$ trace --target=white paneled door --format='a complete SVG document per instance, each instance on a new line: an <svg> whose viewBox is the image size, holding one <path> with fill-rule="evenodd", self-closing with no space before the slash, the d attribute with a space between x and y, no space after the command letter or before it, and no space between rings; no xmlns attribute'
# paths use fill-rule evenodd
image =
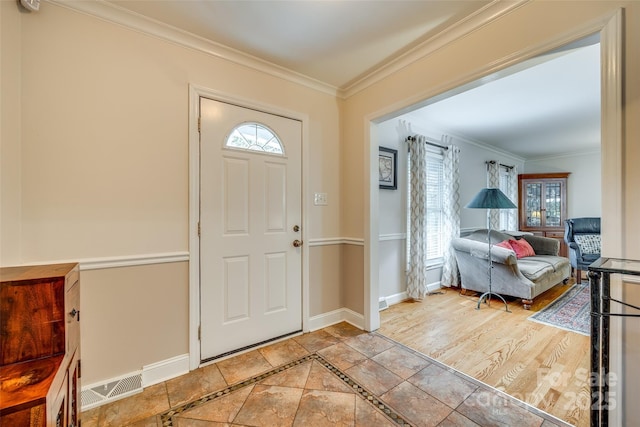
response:
<svg viewBox="0 0 640 427"><path fill-rule="evenodd" d="M201 361L207 361L253 345L302 330L301 185L301 145L302 125L299 121L201 97L200 104L200 300L201 326Z"/></svg>

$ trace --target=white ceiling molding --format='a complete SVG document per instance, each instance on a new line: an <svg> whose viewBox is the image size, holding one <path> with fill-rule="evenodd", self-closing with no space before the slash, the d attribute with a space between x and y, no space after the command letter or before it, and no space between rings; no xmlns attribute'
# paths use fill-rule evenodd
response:
<svg viewBox="0 0 640 427"><path fill-rule="evenodd" d="M409 51L385 64L342 89L336 87L240 51L195 35L186 31L147 17L103 0L86 1L76 0L47 0L51 3L136 31L167 41L271 75L340 98L347 98L395 72L432 53L447 44L465 35L518 8L531 0L519 0L512 2L494 1L470 16L447 28Z"/></svg>
<svg viewBox="0 0 640 427"><path fill-rule="evenodd" d="M454 143L458 140L470 145L476 146L486 151L494 153L511 159L515 161L525 162L527 159L487 143L462 136L453 131L444 129L436 128L429 130L423 126L423 122L419 117L415 118L410 113L401 118L408 121L413 125L413 130L424 135L429 134L443 134L452 137Z"/></svg>
<svg viewBox="0 0 640 427"><path fill-rule="evenodd" d="M405 53L381 66L369 74L348 85L339 91L342 98L348 98L394 73L431 54L446 45L464 36L517 9L531 0L519 0L512 2L505 2L498 0L494 1L478 11L455 24L448 27L444 30Z"/></svg>
<svg viewBox="0 0 640 427"><path fill-rule="evenodd" d="M338 88L333 86L240 51L195 35L185 31L101 0L88 1L72 0L49 0L49 2L105 21L167 41L219 58L310 88L334 96L339 96Z"/></svg>

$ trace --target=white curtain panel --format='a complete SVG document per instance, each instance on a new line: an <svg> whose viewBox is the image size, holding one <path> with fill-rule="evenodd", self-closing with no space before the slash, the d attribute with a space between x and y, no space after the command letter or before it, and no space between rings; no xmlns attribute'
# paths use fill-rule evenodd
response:
<svg viewBox="0 0 640 427"><path fill-rule="evenodd" d="M460 235L460 219L461 207L460 200L459 147L449 144L449 148L444 154L444 166L443 164L444 175L443 223L443 268L442 272L441 285L449 287L458 285L458 269L453 247L452 246L452 240ZM443 138L443 142L450 143L451 137Z"/></svg>
<svg viewBox="0 0 640 427"><path fill-rule="evenodd" d="M488 161L487 164L487 188L500 188L500 181L499 166L498 162L494 161ZM490 225L491 229L496 230L500 229L500 221L499 216L500 214L498 209L490 209Z"/></svg>
<svg viewBox="0 0 640 427"><path fill-rule="evenodd" d="M518 173L517 166L513 166L512 168L508 169L507 190L506 194L513 203L518 207ZM507 230L518 230L518 209L508 209L508 219Z"/></svg>
<svg viewBox="0 0 640 427"><path fill-rule="evenodd" d="M425 262L427 234L426 219L427 205L426 194L427 176L426 165L427 157L426 140L424 136L417 135L415 139L409 141L411 171L410 194L411 203L410 208L410 223L409 230L410 236L408 269L407 274L407 295L415 300L422 300L427 293L427 283Z"/></svg>

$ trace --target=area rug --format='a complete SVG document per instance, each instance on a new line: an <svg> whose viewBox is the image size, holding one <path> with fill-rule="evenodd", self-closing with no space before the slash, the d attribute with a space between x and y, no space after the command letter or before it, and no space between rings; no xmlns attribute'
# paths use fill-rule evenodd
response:
<svg viewBox="0 0 640 427"><path fill-rule="evenodd" d="M530 320L585 335L590 335L590 291L589 283L587 282L572 287L546 307L528 318Z"/></svg>

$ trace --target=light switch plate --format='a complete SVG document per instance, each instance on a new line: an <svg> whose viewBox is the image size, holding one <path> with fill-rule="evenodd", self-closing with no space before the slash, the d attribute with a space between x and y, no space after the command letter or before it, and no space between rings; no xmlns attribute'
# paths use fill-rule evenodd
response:
<svg viewBox="0 0 640 427"><path fill-rule="evenodd" d="M314 198L314 205L319 206L324 206L328 204L328 202L327 193L315 193Z"/></svg>

